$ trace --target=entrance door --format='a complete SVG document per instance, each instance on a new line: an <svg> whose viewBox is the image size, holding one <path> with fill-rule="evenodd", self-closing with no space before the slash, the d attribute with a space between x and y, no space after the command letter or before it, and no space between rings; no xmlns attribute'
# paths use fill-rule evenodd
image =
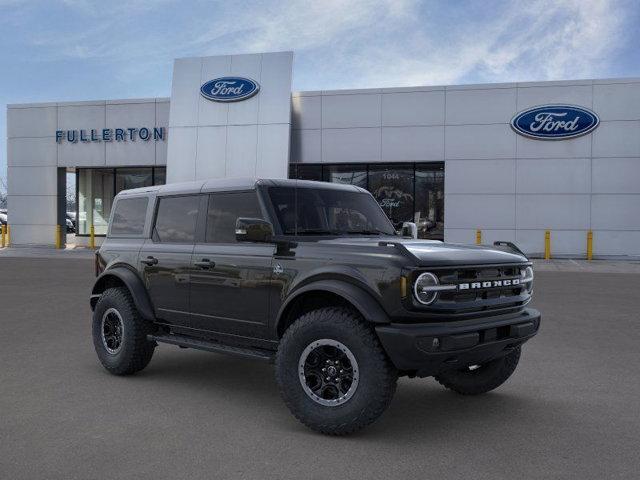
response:
<svg viewBox="0 0 640 480"><path fill-rule="evenodd" d="M419 238L443 240L444 238L444 163L416 165L415 178L415 217L414 221L418 228L418 234Z"/></svg>
<svg viewBox="0 0 640 480"><path fill-rule="evenodd" d="M183 195L159 198L156 219L151 240L147 240L140 252L139 259L143 273L143 277L157 318L162 322L178 325L189 325L189 274L194 247L200 195Z"/></svg>
<svg viewBox="0 0 640 480"><path fill-rule="evenodd" d="M263 337L267 334L269 318L269 297L272 263L275 247L271 244L242 242L237 244L235 236L235 225L238 217L263 218L256 191L249 192L224 192L209 195L204 242L196 244L193 255L191 278L190 310L194 327L224 334L229 334L241 337Z"/></svg>

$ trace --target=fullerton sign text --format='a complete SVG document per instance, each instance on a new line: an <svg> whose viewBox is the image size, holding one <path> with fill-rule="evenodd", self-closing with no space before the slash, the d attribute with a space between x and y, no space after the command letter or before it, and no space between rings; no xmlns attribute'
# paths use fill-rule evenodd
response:
<svg viewBox="0 0 640 480"><path fill-rule="evenodd" d="M72 143L108 142L117 141L115 142L136 141L148 141L152 140L157 141L163 141L165 138L165 127L142 127L138 128L117 128L113 129L109 128L102 129L56 130L56 142L61 143L65 142Z"/></svg>

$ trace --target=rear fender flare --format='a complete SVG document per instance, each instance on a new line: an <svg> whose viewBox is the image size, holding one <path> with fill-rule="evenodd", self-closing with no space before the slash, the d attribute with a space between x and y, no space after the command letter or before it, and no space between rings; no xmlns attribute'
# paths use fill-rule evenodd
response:
<svg viewBox="0 0 640 480"><path fill-rule="evenodd" d="M100 275L97 279L92 290L91 299L91 308L93 310L101 294L105 291L110 279L116 279L123 283L129 291L140 314L144 319L154 321L155 317L153 308L146 289L143 282L140 277L129 269L124 267L115 267L107 270Z"/></svg>

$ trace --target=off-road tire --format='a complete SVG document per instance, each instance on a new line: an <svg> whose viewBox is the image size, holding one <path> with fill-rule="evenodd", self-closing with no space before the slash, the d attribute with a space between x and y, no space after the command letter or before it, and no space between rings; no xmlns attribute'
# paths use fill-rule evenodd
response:
<svg viewBox="0 0 640 480"><path fill-rule="evenodd" d="M107 289L101 296L94 309L92 328L93 343L98 357L103 366L111 373L117 375L129 375L137 372L145 368L152 358L156 343L147 340L147 335L153 331L153 325L141 317L128 290L122 287ZM122 337L122 346L116 354L109 353L102 340L102 319L105 312L111 308L117 310L121 317L124 325L124 333Z"/></svg>
<svg viewBox="0 0 640 480"><path fill-rule="evenodd" d="M463 395L477 395L485 393L495 389L504 383L514 372L518 364L521 353L520 347L518 347L504 356L485 363L475 370L463 369L465 370L453 370L444 372L436 376L435 379L446 388Z"/></svg>
<svg viewBox="0 0 640 480"><path fill-rule="evenodd" d="M281 394L288 408L299 421L310 428L321 433L331 435L345 435L355 432L372 423L386 410L395 392L398 374L382 348L374 330L355 312L345 308L330 307L316 310L302 315L287 329L281 340L275 362L276 380ZM350 350L357 362L359 370L359 380L353 396L340 405L329 406L321 405L312 399L303 389L298 368L302 353L311 343L321 339L330 339L340 342Z"/></svg>

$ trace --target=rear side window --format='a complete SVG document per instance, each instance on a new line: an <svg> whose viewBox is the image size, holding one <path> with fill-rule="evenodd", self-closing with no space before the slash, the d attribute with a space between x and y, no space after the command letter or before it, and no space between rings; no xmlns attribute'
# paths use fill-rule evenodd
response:
<svg viewBox="0 0 640 480"><path fill-rule="evenodd" d="M160 198L158 208L153 236L154 241L165 243L193 243L195 238L196 226L200 196L198 195L193 195L189 196L169 197Z"/></svg>
<svg viewBox="0 0 640 480"><path fill-rule="evenodd" d="M143 234L148 203L148 197L139 197L135 198L129 198L119 199L116 204L112 222L110 229L110 235L120 235L124 236L135 235L141 235Z"/></svg>
<svg viewBox="0 0 640 480"><path fill-rule="evenodd" d="M223 193L213 194L209 196L207 217L206 238L206 243L236 243L235 229L236 221L239 217L263 219L263 216L258 201L256 192L237 192L233 193Z"/></svg>

